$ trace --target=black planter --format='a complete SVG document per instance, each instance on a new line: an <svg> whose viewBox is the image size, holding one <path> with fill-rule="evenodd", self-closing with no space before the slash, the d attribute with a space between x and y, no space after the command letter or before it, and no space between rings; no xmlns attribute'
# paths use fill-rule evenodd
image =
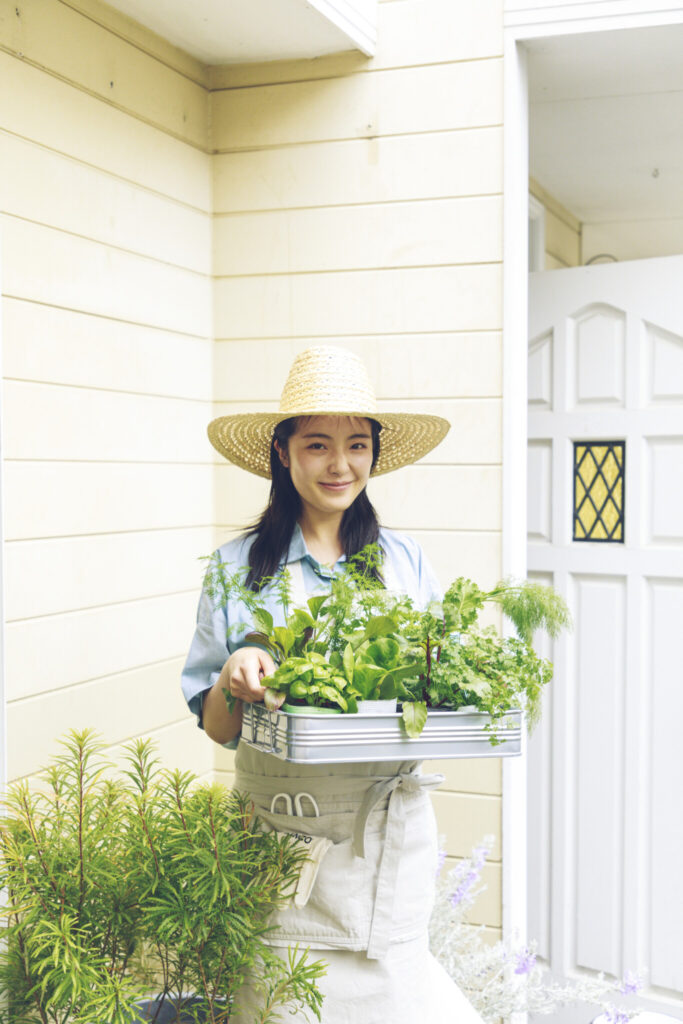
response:
<svg viewBox="0 0 683 1024"><path fill-rule="evenodd" d="M182 1008L179 1014L176 1000L169 998L165 999L155 1019L160 1000L147 1000L140 1003L140 1013L130 1020L130 1024L147 1024L154 1020L156 1024L194 1024L200 1022L208 1021L208 1016L199 1013L195 1018L190 1007L196 1007L201 1004L202 1000L196 997L191 997L183 1001Z"/></svg>

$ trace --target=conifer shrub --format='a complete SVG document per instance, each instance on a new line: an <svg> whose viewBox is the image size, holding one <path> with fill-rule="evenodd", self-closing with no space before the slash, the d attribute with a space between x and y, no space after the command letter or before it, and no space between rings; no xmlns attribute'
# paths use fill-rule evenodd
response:
<svg viewBox="0 0 683 1024"><path fill-rule="evenodd" d="M305 856L291 838L261 829L247 800L217 784L199 783L193 774L161 769L149 741L138 741L126 747L126 770L113 774L92 731L70 732L62 743L64 749L43 774L39 791L19 781L6 794L0 833L0 1024L131 1024L142 1020L228 1022L235 995L247 977L262 990L261 1024L274 1020L277 1007L290 1000L320 1016L321 997L314 982L325 972L322 962L306 963L306 953L294 949L287 964L272 954L266 942L270 912L287 898Z"/></svg>

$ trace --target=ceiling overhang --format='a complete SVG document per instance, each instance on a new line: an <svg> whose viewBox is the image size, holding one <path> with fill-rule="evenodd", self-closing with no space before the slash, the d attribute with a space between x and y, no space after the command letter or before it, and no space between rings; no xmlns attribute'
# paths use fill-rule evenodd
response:
<svg viewBox="0 0 683 1024"><path fill-rule="evenodd" d="M231 65L250 62L305 59L356 49L369 56L375 53L377 33L377 0L191 0L108 0L108 4L206 65Z"/></svg>

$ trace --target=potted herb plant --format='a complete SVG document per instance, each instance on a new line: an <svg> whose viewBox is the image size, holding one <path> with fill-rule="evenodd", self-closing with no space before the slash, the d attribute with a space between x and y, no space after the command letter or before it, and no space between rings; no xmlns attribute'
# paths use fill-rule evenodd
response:
<svg viewBox="0 0 683 1024"><path fill-rule="evenodd" d="M330 594L311 597L306 608L291 608L286 574L264 583L277 587L286 625L275 626L272 614L265 609L261 593L245 589L240 572L231 574L215 557L210 560L207 582L209 593L218 604L234 597L245 605L257 627L243 638L268 650L279 667L266 680L266 708L311 711L321 707L354 714L367 701L400 702L402 727L410 738L420 735L430 710L455 711L466 708L488 716L487 726L494 744L506 715L523 707L531 728L539 717L541 691L552 675L552 664L538 656L532 646L533 635L540 627L554 637L571 623L567 605L552 588L533 582L502 581L486 592L471 581L460 577L448 589L442 602L433 601L426 610L417 610L409 598L387 593L361 566L379 563L380 551L374 544L350 561L346 572L332 581ZM497 603L516 629L516 637L501 637L494 628L480 629L477 618L485 603Z"/></svg>
<svg viewBox="0 0 683 1024"><path fill-rule="evenodd" d="M44 773L42 789L33 792L24 781L11 787L4 801L6 814L0 821L0 890L4 895L0 941L0 1023L5 1024L131 1024L142 1021L228 1022L235 993L249 973L262 978L263 1020L271 1020L275 1007L290 1000L320 1016L321 997L314 983L325 969L294 950L287 965L274 956L265 942L269 916L295 882L304 855L289 838L261 830L245 800L218 785L199 784L192 774L161 770L147 740L129 745L125 773L108 775L99 744L90 731L70 733L64 743L65 750Z"/></svg>
<svg viewBox="0 0 683 1024"><path fill-rule="evenodd" d="M499 725L512 710L524 708L528 728L533 728L539 717L542 688L552 677L552 664L534 651L532 644L534 633L541 628L554 638L572 623L565 601L551 588L531 581L500 581L492 591L484 591L468 579L458 578L448 589L442 602L435 602L424 612L405 611L399 624L400 635L420 667L420 673L402 687L404 725L409 736L419 735L427 719L428 709L460 710L466 708L490 715L488 726L492 742L496 744ZM505 616L513 623L517 636L501 637L494 627L479 628L478 617L484 605L491 602L499 604Z"/></svg>
<svg viewBox="0 0 683 1024"><path fill-rule="evenodd" d="M381 553L377 545L370 545L350 559L345 573L333 579L330 594L310 597L305 608L291 608L288 573L263 581L257 593L244 586L245 570L232 571L214 555L210 557L204 587L217 607L232 599L238 601L250 615L250 623L233 623L232 630L241 634L242 640L266 648L278 666L273 675L262 680L266 688L265 705L270 710L335 710L347 713L362 712L369 702L380 702L389 712L396 709L397 681L414 673L415 667L406 660L395 637L401 609L410 605L408 599L389 595L369 572L369 567L380 564ZM260 592L271 586L275 588L285 625L276 625ZM232 711L235 699L225 691L226 699Z"/></svg>

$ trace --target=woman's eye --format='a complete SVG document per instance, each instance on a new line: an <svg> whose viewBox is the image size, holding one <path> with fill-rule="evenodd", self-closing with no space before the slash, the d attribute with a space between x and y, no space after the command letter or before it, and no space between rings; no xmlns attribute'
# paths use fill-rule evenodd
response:
<svg viewBox="0 0 683 1024"><path fill-rule="evenodd" d="M363 450L367 448L367 445L363 442L358 442L351 446L355 449L359 449Z"/></svg>

